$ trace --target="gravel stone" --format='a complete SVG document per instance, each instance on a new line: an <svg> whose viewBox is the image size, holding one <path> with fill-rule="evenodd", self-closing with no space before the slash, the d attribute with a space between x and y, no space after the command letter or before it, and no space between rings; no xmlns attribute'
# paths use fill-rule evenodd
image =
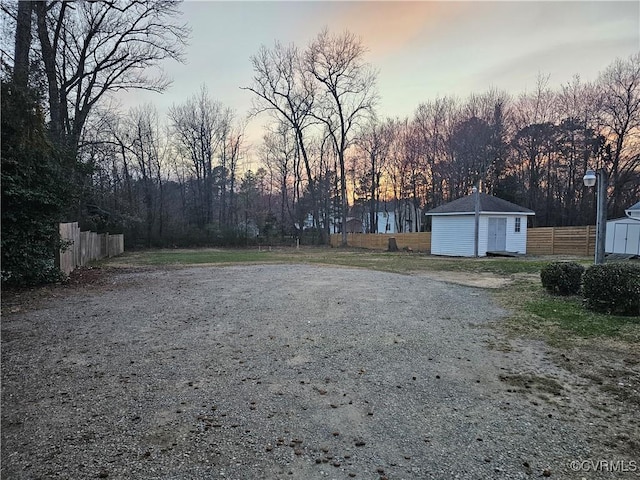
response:
<svg viewBox="0 0 640 480"><path fill-rule="evenodd" d="M544 346L530 343L510 352L488 347L506 340L491 325L507 313L495 306L486 290L442 282L428 276L395 274L358 269L297 265L252 265L221 267L119 269L101 286L58 290L35 306L2 316L2 478L217 479L278 479L363 478L460 479L529 478L532 472L553 472L554 478L578 478L568 467L572 460L594 457L593 431L570 404L570 392L549 402L516 392L499 377L532 368L529 352L543 355ZM550 361L537 373L554 375L556 368ZM611 477L592 472L589 479Z"/></svg>

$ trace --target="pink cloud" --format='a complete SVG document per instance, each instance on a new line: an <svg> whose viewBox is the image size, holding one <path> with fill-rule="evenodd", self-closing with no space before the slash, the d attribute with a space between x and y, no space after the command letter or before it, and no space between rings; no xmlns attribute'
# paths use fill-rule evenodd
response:
<svg viewBox="0 0 640 480"><path fill-rule="evenodd" d="M425 42L442 30L456 17L469 7L469 3L451 2L441 2L387 1L385 2L357 2L349 3L347 8L338 10L329 25L330 30L347 30L361 37L362 41L374 57L384 57L406 48L416 41Z"/></svg>

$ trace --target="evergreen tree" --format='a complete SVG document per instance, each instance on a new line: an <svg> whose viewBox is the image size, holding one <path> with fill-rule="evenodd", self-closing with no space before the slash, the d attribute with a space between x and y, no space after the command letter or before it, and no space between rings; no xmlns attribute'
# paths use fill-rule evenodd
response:
<svg viewBox="0 0 640 480"><path fill-rule="evenodd" d="M4 285L17 286L33 285L61 279L61 272L55 265L55 251L60 247L58 226L61 216L71 197L71 192L65 179L62 158L47 137L42 111L34 93L2 80L1 90L1 142L2 226L1 248L2 252L1 278Z"/></svg>

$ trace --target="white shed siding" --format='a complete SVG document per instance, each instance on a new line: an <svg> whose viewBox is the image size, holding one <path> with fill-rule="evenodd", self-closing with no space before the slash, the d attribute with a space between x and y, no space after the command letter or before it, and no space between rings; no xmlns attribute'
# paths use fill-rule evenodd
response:
<svg viewBox="0 0 640 480"><path fill-rule="evenodd" d="M509 216L507 219L507 251L525 254L526 252L527 224L527 216L520 217L518 216ZM515 232L515 228L516 218L520 218L520 232Z"/></svg>
<svg viewBox="0 0 640 480"><path fill-rule="evenodd" d="M474 215L458 215L456 216L432 216L432 223L431 254L435 255L458 256L474 256Z"/></svg>
<svg viewBox="0 0 640 480"><path fill-rule="evenodd" d="M488 217L486 216L480 215L479 220L478 246L478 256L486 256L488 245ZM470 255L473 256L473 247ZM472 234L473 236L473 229Z"/></svg>
<svg viewBox="0 0 640 480"><path fill-rule="evenodd" d="M527 216L509 215L490 214L488 215L481 215L480 219L479 240L478 256L486 256L488 248L488 228L489 218L506 218L506 251L524 254L526 253L527 223ZM520 232L515 232L515 218L521 218L520 223Z"/></svg>
<svg viewBox="0 0 640 480"><path fill-rule="evenodd" d="M445 215L441 216L433 215L432 223L431 253L435 255L458 256L474 256L474 215ZM515 252L522 254L526 254L527 222L527 217L516 215L481 214L479 218L478 249L478 256L486 256L488 248L489 224L489 218L506 218L506 251ZM515 218L520 218L520 232L515 232Z"/></svg>

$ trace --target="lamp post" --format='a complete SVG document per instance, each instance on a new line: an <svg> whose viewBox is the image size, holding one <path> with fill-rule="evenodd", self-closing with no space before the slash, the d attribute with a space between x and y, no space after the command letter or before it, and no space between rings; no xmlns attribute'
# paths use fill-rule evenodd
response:
<svg viewBox="0 0 640 480"><path fill-rule="evenodd" d="M475 185L472 190L474 197L474 226L475 224L474 231L474 257L478 257L479 230L479 194L478 189Z"/></svg>
<svg viewBox="0 0 640 480"><path fill-rule="evenodd" d="M606 227L607 215L606 194L608 183L608 174L604 168L600 168L595 171L590 169L586 172L583 178L584 185L588 187L596 186L597 194L596 233L595 260L595 264L600 264L604 263L605 251Z"/></svg>

